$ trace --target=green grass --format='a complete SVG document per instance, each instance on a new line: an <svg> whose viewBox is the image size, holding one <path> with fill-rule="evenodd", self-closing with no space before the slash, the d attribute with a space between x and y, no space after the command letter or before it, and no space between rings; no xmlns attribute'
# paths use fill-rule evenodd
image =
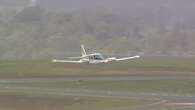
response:
<svg viewBox="0 0 195 110"><path fill-rule="evenodd" d="M0 84L0 109L7 110L11 109L18 110L35 110L48 110L52 109L61 110L88 110L108 108L119 107L133 107L137 105L148 103L149 101L139 99L133 99L113 98L109 97L105 98L101 97L92 97L70 96L56 96L48 93L50 92L55 93L62 93L66 89L79 89L111 91L132 92L141 92L170 94L195 95L195 79L173 79L175 80L167 79L157 80L124 80L120 81L108 80L90 80L68 81L58 80L60 81L42 82L31 82L17 83L5 82ZM104 76L115 75L134 75L140 72L145 75L153 74L158 76L157 72L167 75L171 74L173 71L175 75L189 75L186 73L195 73L195 58L143 58L139 59L121 62L96 65L80 64L75 64L53 63L47 60L17 60L13 61L1 60L0 63L0 78L9 77L17 78L18 77L49 77L72 76L99 76L106 75ZM166 108L162 108L162 110L184 110L176 107L168 107ZM27 90L22 89L22 87L28 87L32 89ZM36 87L44 89L42 90L37 90L32 88L36 88ZM52 91L45 91L44 88L48 88ZM184 108L187 110L193 110L190 108Z"/></svg>
<svg viewBox="0 0 195 110"><path fill-rule="evenodd" d="M158 109L159 110L194 110L195 108L195 107L170 107L166 108Z"/></svg>
<svg viewBox="0 0 195 110"><path fill-rule="evenodd" d="M20 83L3 83L7 85L18 86L33 87L50 88L67 89L65 88L72 89L78 89L97 90L116 91L142 92L157 93L163 93L168 94L166 93L177 94L193 94L194 96L195 92L195 80L193 79L163 79L159 80L136 80L116 81L106 80L100 81L96 80L92 81L91 80L83 81L63 81L47 82L43 83L37 82L26 83L28 82Z"/></svg>
<svg viewBox="0 0 195 110"><path fill-rule="evenodd" d="M50 62L52 61L44 60L17 60L13 61L9 60L1 60L0 63L0 77L33 77L48 76L46 77L53 76L73 76L100 75L119 75L124 74L122 75L129 74L134 74L133 72L137 71L137 72L141 71L145 73L146 74L150 74L151 71L164 71L179 72L183 72L183 74L186 74L186 72L195 72L195 58L140 58L142 59L137 59L133 60L118 62L114 62L106 64L91 65L87 64L74 64L54 63Z"/></svg>
<svg viewBox="0 0 195 110"><path fill-rule="evenodd" d="M43 97L31 96L25 95L27 96L21 95L16 95L11 94L13 95L0 95L0 109L3 110L46 110L94 110L101 109L112 108L117 107L115 108L122 107L133 107L142 104L146 104L144 101L135 99L127 99L113 98L109 98L91 97L71 96L63 96L55 98L56 97Z"/></svg>

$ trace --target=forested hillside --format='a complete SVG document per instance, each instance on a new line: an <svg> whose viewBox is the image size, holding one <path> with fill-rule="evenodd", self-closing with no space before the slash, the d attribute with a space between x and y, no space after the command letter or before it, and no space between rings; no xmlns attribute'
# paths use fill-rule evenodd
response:
<svg viewBox="0 0 195 110"><path fill-rule="evenodd" d="M85 44L88 50L94 49L109 55L113 54L118 55L130 55L139 54L145 56L191 56L195 55L195 14L193 8L195 2L192 1L182 7L182 2L174 7L168 3L161 5L156 2L156 6L149 3L145 4L143 0L139 0L141 1L134 6L131 4L129 5L133 7L125 8L120 10L117 8L98 7L94 8L84 8L72 11L52 11L52 7L49 11L47 5L38 5L34 7L25 7L21 11L7 8L0 11L0 59L38 59L45 58L43 59L58 58L64 58L65 56L76 55L80 54L80 43Z"/></svg>

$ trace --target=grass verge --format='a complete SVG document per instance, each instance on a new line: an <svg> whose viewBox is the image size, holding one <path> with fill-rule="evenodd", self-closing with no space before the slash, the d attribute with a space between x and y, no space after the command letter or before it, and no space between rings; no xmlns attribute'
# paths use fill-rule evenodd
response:
<svg viewBox="0 0 195 110"><path fill-rule="evenodd" d="M135 75L140 73L142 75L147 75L153 73L154 76L156 74L154 73L165 74L169 74L173 73L177 75L181 75L179 74L185 75L189 73L191 74L195 73L195 58L140 58L142 59L137 59L133 60L118 62L113 62L105 64L92 65L86 64L74 64L54 63L50 62L52 61L42 60L23 60L13 61L1 60L0 63L0 77L43 77L48 76L46 77L61 76L89 76L110 75Z"/></svg>

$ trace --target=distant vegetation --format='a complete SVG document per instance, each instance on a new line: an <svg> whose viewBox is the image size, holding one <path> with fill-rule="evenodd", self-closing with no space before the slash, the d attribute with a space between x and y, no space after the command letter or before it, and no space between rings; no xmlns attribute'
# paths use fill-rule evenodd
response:
<svg viewBox="0 0 195 110"><path fill-rule="evenodd" d="M162 56L166 55L177 56L188 56L195 55L195 33L194 29L195 25L193 21L194 19L184 21L180 21L179 18L173 20L167 19L167 15L163 15L163 9L167 14L167 10L163 8L156 9L155 13L150 12L152 9L145 12L134 14L132 13L127 15L113 12L107 9L87 10L84 9L80 11L68 12L52 12L38 6L34 7L27 7L22 10L6 9L0 11L0 59L39 59L64 58L65 56L76 55L80 54L79 45L82 43L88 47L88 50L93 48L98 50L107 54L128 55L139 54L149 56L155 56L159 55Z"/></svg>

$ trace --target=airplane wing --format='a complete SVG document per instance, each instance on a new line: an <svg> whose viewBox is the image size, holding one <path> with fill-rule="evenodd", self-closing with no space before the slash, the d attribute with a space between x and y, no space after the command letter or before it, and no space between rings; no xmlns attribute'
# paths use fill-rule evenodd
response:
<svg viewBox="0 0 195 110"><path fill-rule="evenodd" d="M84 63L80 60L76 61L66 60L58 60L54 59L53 61L52 59L52 62L65 63Z"/></svg>
<svg viewBox="0 0 195 110"><path fill-rule="evenodd" d="M87 58L84 56L81 56L77 57L67 57L70 59L78 59Z"/></svg>
<svg viewBox="0 0 195 110"><path fill-rule="evenodd" d="M69 57L69 59L80 59L92 56L94 56L94 54L88 54L90 55L85 55L77 57Z"/></svg>
<svg viewBox="0 0 195 110"><path fill-rule="evenodd" d="M116 61L120 61L132 59L140 58L140 56L131 56L133 57L129 57L119 58L115 59Z"/></svg>

